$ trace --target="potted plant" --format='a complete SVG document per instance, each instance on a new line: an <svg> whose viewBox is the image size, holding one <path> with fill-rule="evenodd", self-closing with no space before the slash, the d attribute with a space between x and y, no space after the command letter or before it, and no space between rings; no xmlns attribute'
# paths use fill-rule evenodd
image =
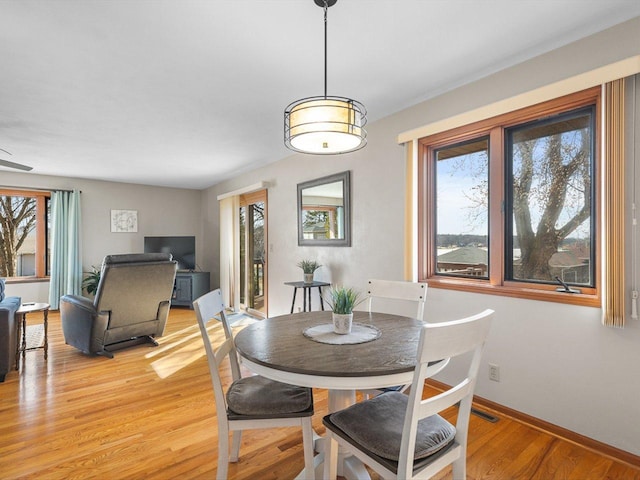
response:
<svg viewBox="0 0 640 480"><path fill-rule="evenodd" d="M361 293L351 288L340 286L334 286L329 289L325 300L332 310L332 317L335 334L347 334L351 332L353 320L353 308L362 302L365 299L360 297Z"/></svg>
<svg viewBox="0 0 640 480"><path fill-rule="evenodd" d="M101 275L101 270L92 265L92 272L86 272L86 275L82 282L82 288L87 291L88 294L92 295L96 294Z"/></svg>
<svg viewBox="0 0 640 480"><path fill-rule="evenodd" d="M313 283L314 279L314 271L323 266L314 260L302 260L296 265L303 270L304 278L304 283L308 284Z"/></svg>

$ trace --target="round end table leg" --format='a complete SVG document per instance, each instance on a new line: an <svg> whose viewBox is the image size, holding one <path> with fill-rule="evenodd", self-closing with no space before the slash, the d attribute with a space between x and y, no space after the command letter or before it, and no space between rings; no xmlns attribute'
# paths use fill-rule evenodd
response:
<svg viewBox="0 0 640 480"><path fill-rule="evenodd" d="M19 370L20 357L21 347L20 348L21 343L20 341L22 333L22 321L19 317L18 319L16 329L17 329L16 336L16 342L15 365L15 371Z"/></svg>
<svg viewBox="0 0 640 480"><path fill-rule="evenodd" d="M26 353L26 312L22 317L22 349L21 347L23 361L24 361Z"/></svg>
<svg viewBox="0 0 640 480"><path fill-rule="evenodd" d="M44 359L47 360L48 358L48 310L44 310L43 316L44 316L43 322L44 330Z"/></svg>

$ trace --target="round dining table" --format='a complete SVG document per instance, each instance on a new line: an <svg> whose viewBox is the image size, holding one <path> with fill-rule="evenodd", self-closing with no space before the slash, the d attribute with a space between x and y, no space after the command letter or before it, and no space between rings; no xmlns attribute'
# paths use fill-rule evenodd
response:
<svg viewBox="0 0 640 480"><path fill-rule="evenodd" d="M355 402L355 391L368 390L410 384L413 378L418 343L422 322L416 319L392 314L372 312L354 312L352 335L339 335L331 332L332 315L331 311L311 311L272 317L244 327L235 337L235 346L244 366L255 373L274 380L295 385L328 389L328 408L331 413L347 407ZM338 475L349 478L367 478L368 474L360 460L341 451L338 466ZM321 466L324 451L321 443L315 447L319 454L317 460L316 477L321 478ZM448 362L447 358L430 366L429 376L436 375Z"/></svg>

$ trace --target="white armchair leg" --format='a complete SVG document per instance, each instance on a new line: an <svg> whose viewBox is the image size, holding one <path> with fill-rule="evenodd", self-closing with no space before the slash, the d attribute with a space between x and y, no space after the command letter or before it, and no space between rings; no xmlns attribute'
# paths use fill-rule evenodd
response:
<svg viewBox="0 0 640 480"><path fill-rule="evenodd" d="M331 480L336 479L337 475L338 445L337 441L334 439L332 434L327 430L325 440L325 446L324 467L323 480Z"/></svg>
<svg viewBox="0 0 640 480"><path fill-rule="evenodd" d="M454 461L452 466L453 468L453 480L466 480L466 459L464 456Z"/></svg>
<svg viewBox="0 0 640 480"><path fill-rule="evenodd" d="M239 456L239 452L241 441L241 437L242 431L232 431L232 439L231 452L230 461L236 463L234 462L238 462Z"/></svg>
<svg viewBox="0 0 640 480"><path fill-rule="evenodd" d="M219 435L218 448L218 463L217 467L216 480L227 480L228 472L229 456L229 452L228 435Z"/></svg>

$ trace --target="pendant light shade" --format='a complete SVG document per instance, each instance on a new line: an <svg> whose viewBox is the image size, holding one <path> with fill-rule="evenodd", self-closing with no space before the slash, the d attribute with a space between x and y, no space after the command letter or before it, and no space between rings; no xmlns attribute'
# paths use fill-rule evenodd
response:
<svg viewBox="0 0 640 480"><path fill-rule="evenodd" d="M292 103L285 109L285 143L287 147L295 151L314 154L335 154L344 153L360 149L366 145L366 132L363 127L366 122L366 112L364 107L360 102L342 97L319 96L302 99Z"/></svg>
<svg viewBox="0 0 640 480"><path fill-rule="evenodd" d="M343 97L327 96L327 8L338 0L313 0L316 4L324 8L325 36L325 96L309 97L295 101L286 107L284 121L285 145L290 149L301 153L318 154L337 154L350 152L363 148L366 144L366 132L363 127L366 123L366 110L363 104L355 100Z"/></svg>

